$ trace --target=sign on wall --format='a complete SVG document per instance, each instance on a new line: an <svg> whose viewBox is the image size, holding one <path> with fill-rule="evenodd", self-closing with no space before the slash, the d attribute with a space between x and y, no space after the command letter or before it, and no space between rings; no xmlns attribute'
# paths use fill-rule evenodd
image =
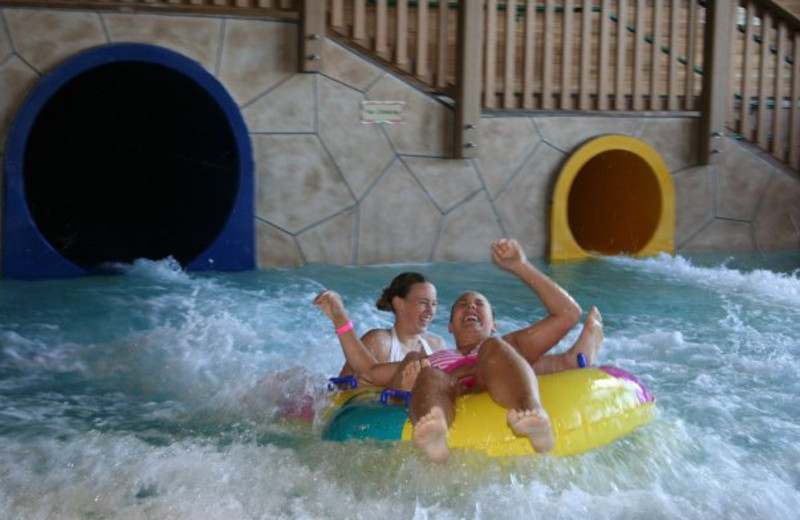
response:
<svg viewBox="0 0 800 520"><path fill-rule="evenodd" d="M405 122L404 109L405 101L361 101L361 120L362 124L376 124L380 125L393 124L401 124Z"/></svg>

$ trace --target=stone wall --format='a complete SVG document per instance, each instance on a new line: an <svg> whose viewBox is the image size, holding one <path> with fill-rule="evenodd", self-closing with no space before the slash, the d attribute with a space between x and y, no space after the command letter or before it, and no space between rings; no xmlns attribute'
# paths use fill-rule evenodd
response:
<svg viewBox="0 0 800 520"><path fill-rule="evenodd" d="M745 144L725 137L719 140L720 154L712 166L696 165L698 121L694 116L650 117L639 115L528 114L514 117L485 115L481 121L478 159L449 160L453 112L447 104L427 95L333 41L325 41L320 74L297 73L297 25L292 22L215 17L34 9L1 9L0 24L0 147L5 140L16 109L43 74L83 49L115 42L136 42L163 46L197 61L226 87L241 109L249 130L255 156L257 260L260 267L295 266L309 263L354 264L472 260L486 260L488 241L499 236L517 236L531 256L546 256L550 195L562 163L577 146L601 134L618 133L640 138L658 151L668 166L676 186L676 250L800 248L800 179ZM362 100L404 101L406 122L399 125L366 125L359 120Z"/></svg>

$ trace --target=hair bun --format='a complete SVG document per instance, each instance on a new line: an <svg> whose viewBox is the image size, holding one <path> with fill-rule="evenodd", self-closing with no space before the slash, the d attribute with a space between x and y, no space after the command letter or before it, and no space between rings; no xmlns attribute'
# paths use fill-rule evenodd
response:
<svg viewBox="0 0 800 520"><path fill-rule="evenodd" d="M384 286L382 290L381 295L376 302L376 308L379 310L392 312L393 310L389 296L390 288L389 286Z"/></svg>
<svg viewBox="0 0 800 520"><path fill-rule="evenodd" d="M376 307L380 310L394 312L392 301L395 296L405 298L408 294L412 286L417 283L429 283L428 279L420 273L414 272L404 272L396 276L392 281L390 285L383 288L380 298L376 302Z"/></svg>

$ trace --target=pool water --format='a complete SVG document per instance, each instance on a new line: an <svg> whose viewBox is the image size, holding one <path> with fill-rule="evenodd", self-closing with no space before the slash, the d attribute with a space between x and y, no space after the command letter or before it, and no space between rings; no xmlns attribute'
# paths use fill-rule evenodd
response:
<svg viewBox="0 0 800 520"><path fill-rule="evenodd" d="M319 440L320 425L286 419L281 411L306 395L317 395L344 361L331 326L310 300L326 287L341 292L359 331L390 325L390 316L373 308L380 289L402 269L426 272L438 286L441 305L432 330L446 337L449 305L463 289L482 290L493 303L501 332L516 329L543 315L537 300L517 279L486 262L352 268L323 266L235 273L186 273L170 260L119 266L120 275L31 282L0 279L0 518L183 519L316 518L565 518L785 519L800 511L800 253L792 251L763 254L668 256L646 259L615 258L558 264L537 263L587 308L597 304L604 316L606 339L599 363L619 366L638 376L658 398L657 420L621 440L581 456L496 459L457 450L446 467L428 464L407 444L368 442L333 443ZM565 349L578 335L577 327L557 349Z"/></svg>

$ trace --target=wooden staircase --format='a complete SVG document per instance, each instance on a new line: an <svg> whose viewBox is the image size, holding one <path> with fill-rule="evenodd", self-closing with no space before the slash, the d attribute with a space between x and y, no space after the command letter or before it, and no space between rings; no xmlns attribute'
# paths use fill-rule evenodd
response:
<svg viewBox="0 0 800 520"><path fill-rule="evenodd" d="M469 144L477 139L476 125L482 113L532 111L660 115L676 113L693 114L701 117L701 162L713 158L715 135L730 134L751 142L794 170L800 170L800 0L467 0L453 1L373 0L0 0L0 5L178 12L297 19L300 24L301 70L314 70L322 35L339 40L433 94L450 97L456 106L456 156L470 156Z"/></svg>

